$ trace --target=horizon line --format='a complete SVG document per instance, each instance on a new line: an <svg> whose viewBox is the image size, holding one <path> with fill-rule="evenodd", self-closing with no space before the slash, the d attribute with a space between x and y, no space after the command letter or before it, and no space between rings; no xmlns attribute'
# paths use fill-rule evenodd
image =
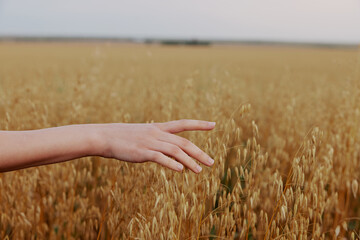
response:
<svg viewBox="0 0 360 240"><path fill-rule="evenodd" d="M222 44L227 45L236 44L255 44L259 45L263 44L276 45L301 45L324 46L337 46L358 47L360 46L360 42L336 42L324 41L284 40L262 39L250 38L246 39L224 38L201 38L191 37L187 38L179 37L128 37L106 36L80 36L72 35L74 36L54 35L32 35L34 36L26 35L0 35L0 42L7 41L18 41L37 42L35 41L54 42L58 41L61 42L77 41L86 42L114 42L131 43L160 44L188 44L200 45L204 44L208 45L215 44Z"/></svg>

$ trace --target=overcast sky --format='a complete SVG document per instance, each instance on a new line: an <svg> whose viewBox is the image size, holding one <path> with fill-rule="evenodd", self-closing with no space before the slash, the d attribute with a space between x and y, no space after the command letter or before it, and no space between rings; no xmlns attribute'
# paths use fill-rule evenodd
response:
<svg viewBox="0 0 360 240"><path fill-rule="evenodd" d="M187 38L210 39L263 40L348 43L360 43L360 0L100 0L0 0L0 35L4 35L77 36L104 36L146 38Z"/></svg>

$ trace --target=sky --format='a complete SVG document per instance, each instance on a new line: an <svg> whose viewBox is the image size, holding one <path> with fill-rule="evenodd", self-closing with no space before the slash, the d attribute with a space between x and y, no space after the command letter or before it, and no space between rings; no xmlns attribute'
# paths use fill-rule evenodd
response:
<svg viewBox="0 0 360 240"><path fill-rule="evenodd" d="M286 41L303 42L338 43L360 43L360 0L176 0L54 0L0 0L0 36L80 36L140 38L167 38L234 40Z"/></svg>

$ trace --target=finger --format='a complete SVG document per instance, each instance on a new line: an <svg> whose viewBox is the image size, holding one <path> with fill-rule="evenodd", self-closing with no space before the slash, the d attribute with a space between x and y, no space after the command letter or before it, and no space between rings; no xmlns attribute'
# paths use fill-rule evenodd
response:
<svg viewBox="0 0 360 240"><path fill-rule="evenodd" d="M157 123L156 126L157 126L162 130L171 133L178 133L183 131L204 130L210 130L214 128L215 126L215 122L201 121L201 120L181 119L183 120L179 120L162 123Z"/></svg>
<svg viewBox="0 0 360 240"><path fill-rule="evenodd" d="M150 151L150 160L168 168L172 170L174 170L180 172L183 170L184 166L180 163L164 155L163 153L154 151Z"/></svg>
<svg viewBox="0 0 360 240"><path fill-rule="evenodd" d="M198 173L203 169L192 159L181 149L177 146L176 145L161 141L157 141L151 146L151 150L159 151L168 156L173 157L179 162L181 163L193 171L193 172Z"/></svg>
<svg viewBox="0 0 360 240"><path fill-rule="evenodd" d="M160 139L159 140L170 143L176 145L181 148L184 152L193 158L198 160L200 162L208 166L212 166L214 162L214 160L193 143L187 139L184 138L173 134L163 133L165 134L160 135Z"/></svg>

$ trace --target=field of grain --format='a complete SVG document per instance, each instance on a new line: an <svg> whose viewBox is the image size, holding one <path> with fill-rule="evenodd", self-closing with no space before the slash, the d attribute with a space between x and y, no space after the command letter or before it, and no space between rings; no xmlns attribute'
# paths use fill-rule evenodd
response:
<svg viewBox="0 0 360 240"><path fill-rule="evenodd" d="M88 157L64 163L0 174L0 238L23 239L321 239L340 237L355 239L360 237L360 197L358 185L360 173L360 55L359 49L293 48L288 47L246 46L175 47L95 43L0 43L0 130L37 129L72 124L123 122L161 122L185 118L217 121L216 129L209 132L182 133L216 160L212 168L203 167L203 171L197 175L187 170L177 174L154 163L131 164L111 159Z"/></svg>

